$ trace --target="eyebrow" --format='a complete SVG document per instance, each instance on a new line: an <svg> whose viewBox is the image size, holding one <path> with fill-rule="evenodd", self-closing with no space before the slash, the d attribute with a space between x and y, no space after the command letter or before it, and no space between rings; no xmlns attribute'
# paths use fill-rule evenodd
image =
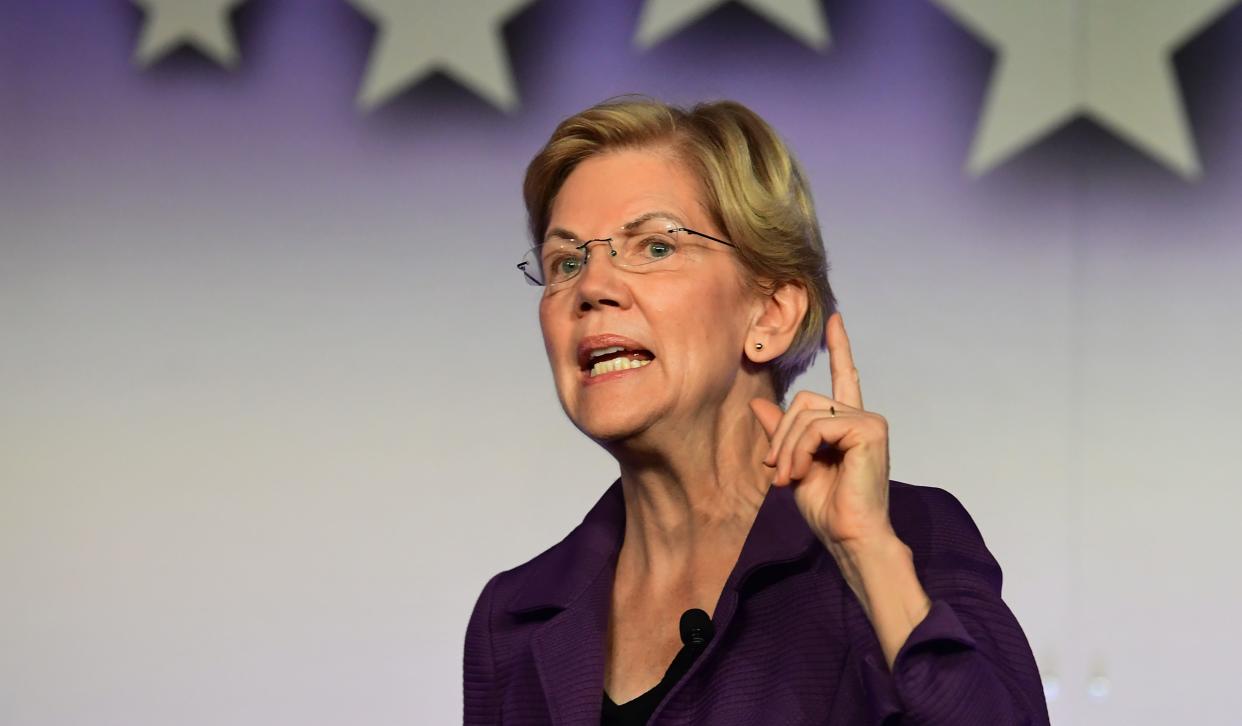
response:
<svg viewBox="0 0 1242 726"><path fill-rule="evenodd" d="M644 213L622 225L620 230L629 231L653 219L666 219L680 226L684 226L684 223L679 216L669 211L658 210ZM579 236L567 229L558 227L551 230L545 235L544 242L554 237L569 240L580 240Z"/></svg>

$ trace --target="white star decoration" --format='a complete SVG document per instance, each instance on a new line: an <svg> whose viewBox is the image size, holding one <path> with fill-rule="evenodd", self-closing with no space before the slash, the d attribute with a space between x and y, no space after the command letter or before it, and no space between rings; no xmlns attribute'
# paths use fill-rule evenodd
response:
<svg viewBox="0 0 1242 726"><path fill-rule="evenodd" d="M814 49L821 50L827 48L830 42L828 26L821 7L821 0L736 0L752 9ZM649 48L704 16L710 11L730 0L647 0L643 8L635 41L640 48Z"/></svg>
<svg viewBox="0 0 1242 726"><path fill-rule="evenodd" d="M147 67L181 45L188 43L223 66L232 68L237 65L239 55L229 20L230 12L246 0L133 0L134 4L145 10L145 21L134 59L139 66Z"/></svg>
<svg viewBox="0 0 1242 726"><path fill-rule="evenodd" d="M1087 116L1190 180L1201 175L1200 164L1183 107L1171 57L1176 50L1239 0L1009 0L935 0L960 22L997 49L997 62L967 168L975 176L986 172L1078 115Z"/></svg>
<svg viewBox="0 0 1242 726"><path fill-rule="evenodd" d="M364 82L357 99L359 106L369 110L381 105L433 71L442 70L500 108L510 110L517 106L518 100L500 30L507 19L533 0L347 0L378 26L378 34L369 59Z"/></svg>

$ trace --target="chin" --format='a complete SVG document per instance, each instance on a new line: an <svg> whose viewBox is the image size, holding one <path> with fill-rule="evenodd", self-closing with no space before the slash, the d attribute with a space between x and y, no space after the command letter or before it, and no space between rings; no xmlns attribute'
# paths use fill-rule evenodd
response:
<svg viewBox="0 0 1242 726"><path fill-rule="evenodd" d="M658 418L650 409L636 410L636 402L630 401L611 407L606 410L579 411L575 413L566 409L567 414L572 422L583 434L600 443L624 441L640 436L647 431ZM624 405L627 410L619 410Z"/></svg>

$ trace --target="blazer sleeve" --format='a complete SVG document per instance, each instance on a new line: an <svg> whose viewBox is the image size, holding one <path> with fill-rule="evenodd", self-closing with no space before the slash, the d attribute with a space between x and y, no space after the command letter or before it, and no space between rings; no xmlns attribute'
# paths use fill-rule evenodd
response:
<svg viewBox="0 0 1242 726"><path fill-rule="evenodd" d="M951 493L934 487L916 487L919 493L917 504L894 516L894 528L914 553L916 572L933 605L925 618L916 626L896 656L890 673L877 640L860 659L861 676L884 724L940 726L1036 726L1050 723L1037 664L1020 624L1001 598L1002 573L970 515Z"/></svg>
<svg viewBox="0 0 1242 726"><path fill-rule="evenodd" d="M463 661L463 725L500 723L500 705L496 679L496 671L491 629L494 592L499 575L495 575L488 581L477 600L468 623L465 637Z"/></svg>

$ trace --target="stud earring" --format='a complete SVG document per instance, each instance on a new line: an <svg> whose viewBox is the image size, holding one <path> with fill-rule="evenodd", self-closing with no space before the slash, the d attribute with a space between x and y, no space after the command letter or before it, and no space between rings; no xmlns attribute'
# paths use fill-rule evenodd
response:
<svg viewBox="0 0 1242 726"><path fill-rule="evenodd" d="M757 350L762 350L764 346L762 342L756 342L753 347Z"/></svg>

